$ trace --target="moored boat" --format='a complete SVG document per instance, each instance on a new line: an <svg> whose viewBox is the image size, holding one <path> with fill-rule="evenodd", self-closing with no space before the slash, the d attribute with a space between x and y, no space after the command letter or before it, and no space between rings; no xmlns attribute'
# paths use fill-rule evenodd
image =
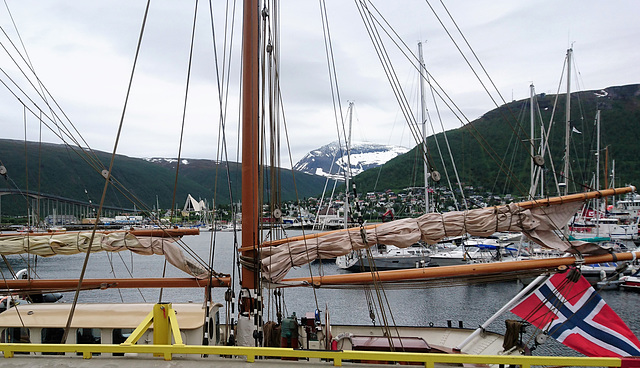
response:
<svg viewBox="0 0 640 368"><path fill-rule="evenodd" d="M357 272L376 270L387 270L428 267L430 264L430 252L427 248L420 244L405 248L401 248L391 245L378 244L370 248L370 252L351 252L346 255L343 255L336 258L336 264L339 268Z"/></svg>
<svg viewBox="0 0 640 368"><path fill-rule="evenodd" d="M620 288L624 289L624 290L640 292L640 271L638 271L630 275L621 277L620 280Z"/></svg>

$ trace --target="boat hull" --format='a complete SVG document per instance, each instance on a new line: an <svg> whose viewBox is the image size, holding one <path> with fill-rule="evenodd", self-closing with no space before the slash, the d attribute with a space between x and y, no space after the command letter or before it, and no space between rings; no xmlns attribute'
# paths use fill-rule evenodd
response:
<svg viewBox="0 0 640 368"><path fill-rule="evenodd" d="M406 248L399 248L394 246L378 245L372 248L370 252L353 252L336 258L336 264L339 268L355 272L369 272L372 268L376 271L394 270L426 267L430 265L430 256L428 250L420 246L414 246Z"/></svg>

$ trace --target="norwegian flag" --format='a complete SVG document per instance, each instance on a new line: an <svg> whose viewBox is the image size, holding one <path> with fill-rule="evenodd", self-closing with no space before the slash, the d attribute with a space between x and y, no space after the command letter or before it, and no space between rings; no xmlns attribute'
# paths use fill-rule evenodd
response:
<svg viewBox="0 0 640 368"><path fill-rule="evenodd" d="M593 357L615 357L640 356L640 342L618 315L607 305L584 277L580 274L577 282L572 282L568 277L571 272L554 274L540 287L512 309L513 313L536 326L563 344L585 355Z"/></svg>

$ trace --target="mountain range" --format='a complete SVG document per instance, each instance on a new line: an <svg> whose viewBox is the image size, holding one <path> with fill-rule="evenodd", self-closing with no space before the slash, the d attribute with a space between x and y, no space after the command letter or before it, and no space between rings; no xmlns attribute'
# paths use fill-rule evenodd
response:
<svg viewBox="0 0 640 368"><path fill-rule="evenodd" d="M406 147L378 144L370 142L351 142L348 155L345 147L341 147L337 140L310 152L294 165L293 169L295 170L343 181L345 180L345 172L352 176L356 176L364 171L382 165L391 159L410 151Z"/></svg>
<svg viewBox="0 0 640 368"><path fill-rule="evenodd" d="M438 185L446 185L448 180L456 184L451 157L456 164L461 185L479 187L494 193L510 193L521 195L527 192L530 179L528 151L524 138L529 130L528 99L508 103L459 128L445 132L452 152L438 151L437 139L441 149L445 150L444 132L429 137L427 157L433 170L439 171L442 177ZM595 169L595 110L601 109L601 140L602 174L601 182L615 178L615 185L640 184L640 163L636 149L640 136L640 85L634 84L572 94L572 129L571 164L574 181L569 183L572 192L592 188ZM131 208L133 198L137 206L169 208L173 202L181 209L187 194L210 202L215 197L218 204L238 202L241 181L239 163L186 158L181 162L175 198L173 189L177 160L162 158L141 159L117 155L112 177L117 186L112 186L107 195L105 204L118 207ZM95 152L93 156L78 148L55 144L6 140L0 140L0 164L8 170L0 181L0 190L6 188L49 193L86 202L98 203L105 183L100 170L109 163L109 153ZM401 148L366 143L352 145L352 172L363 170L354 180L360 192L423 186L423 155L419 146L401 155ZM311 152L296 164L293 170L279 169L283 200L317 196L322 192L326 177L309 173L326 175L339 170L330 170L332 156L337 156L334 166L345 168L345 160L334 142ZM564 111L563 94L554 109L555 95L538 94L536 98L539 106L539 115L547 126L552 121L548 144L551 160L545 155L545 194L554 195L555 182L550 174L561 171L564 142L564 117L557 111ZM1 196L0 214L23 213L25 198L17 196ZM391 160L374 169L366 169L394 156ZM615 160L615 176L611 175ZM557 114L551 119L554 110Z"/></svg>

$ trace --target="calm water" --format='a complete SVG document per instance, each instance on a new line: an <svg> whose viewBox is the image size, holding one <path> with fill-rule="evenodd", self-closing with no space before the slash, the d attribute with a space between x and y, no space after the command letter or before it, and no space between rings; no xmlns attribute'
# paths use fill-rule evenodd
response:
<svg viewBox="0 0 640 368"><path fill-rule="evenodd" d="M459 321L463 321L465 327L474 328L481 324L524 287L516 281L476 285L436 288L399 290L386 290L385 294L391 306L393 318L398 325L413 325L426 326L432 323L437 326L444 326L450 319L456 327ZM337 290L322 289L292 288L284 290L286 314L294 312L299 316L316 309L329 310L333 323L370 324L369 312L364 291L359 289ZM160 277L164 268L164 258L160 256L140 256L127 252L113 254L101 252L91 255L85 278L133 277ZM640 335L640 317L635 306L640 305L640 293L613 290L600 292L602 296L629 326L636 335ZM80 296L80 302L158 302L160 291L156 289L135 290L127 289L83 291ZM81 271L84 255L38 258L35 269L40 278L77 278ZM219 272L232 274L233 270L233 233L216 234L216 254L214 260L214 269ZM202 289L164 289L162 299L166 302L201 302L204 298ZM204 233L198 236L184 237L185 243L204 260L208 259L212 233ZM309 276L309 272L329 274L344 273L330 261L321 265L317 264L292 270L287 277ZM573 351L550 339L536 351L536 355L576 355ZM504 319L518 319L508 311L490 326L489 331L504 332ZM14 270L24 268L27 263L27 257L8 256ZM166 268L166 277L181 277L186 275L169 264ZM224 303L223 289L214 289L214 300ZM73 293L65 293L62 301L69 302L73 301ZM0 268L4 275L8 275L4 263ZM274 314L273 309L268 309L264 315ZM288 235L299 235L293 232ZM33 258L29 261L34 264Z"/></svg>

